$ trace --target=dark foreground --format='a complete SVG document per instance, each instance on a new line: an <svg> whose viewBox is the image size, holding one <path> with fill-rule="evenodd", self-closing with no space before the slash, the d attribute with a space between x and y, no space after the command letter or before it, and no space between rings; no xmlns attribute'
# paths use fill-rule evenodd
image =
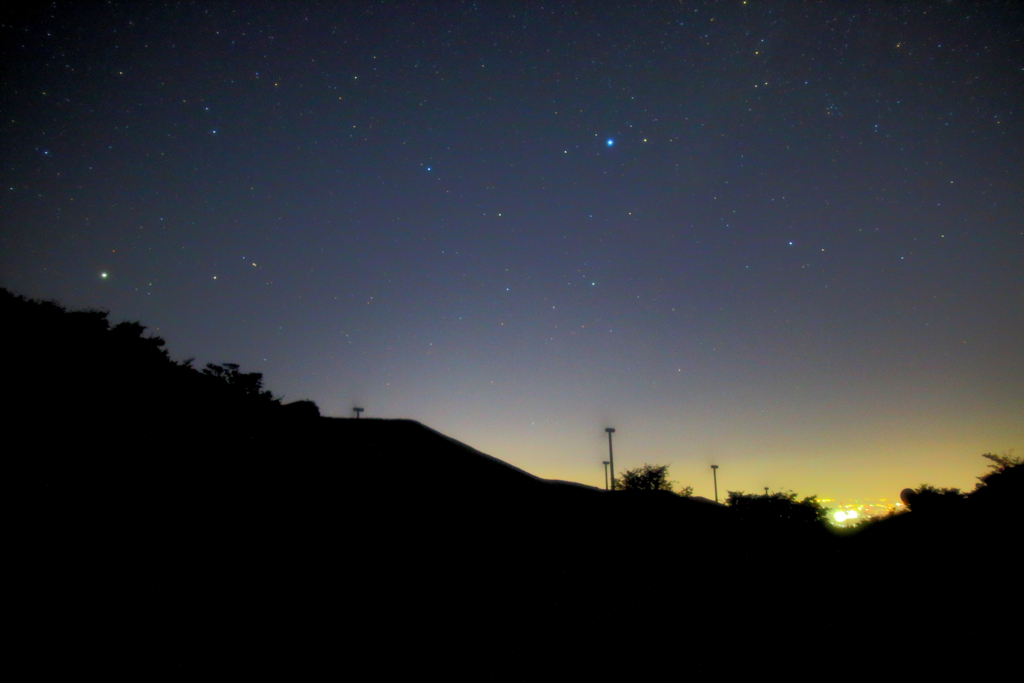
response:
<svg viewBox="0 0 1024 683"><path fill-rule="evenodd" d="M336 674L378 679L436 674L451 679L652 678L766 673L849 677L985 671L997 663L1013 663L1019 632L1008 645L1005 629L1020 619L1019 534L990 510L950 517L909 513L853 537L838 537L820 528L738 524L727 508L668 495L614 493L544 482L409 421L308 418L243 425L197 444L181 433L129 450L115 440L55 438L7 483L27 502L14 512L14 527L25 542L10 559L18 573L13 594L29 606L17 622L17 646L41 675L58 670L144 676L165 672Z"/></svg>

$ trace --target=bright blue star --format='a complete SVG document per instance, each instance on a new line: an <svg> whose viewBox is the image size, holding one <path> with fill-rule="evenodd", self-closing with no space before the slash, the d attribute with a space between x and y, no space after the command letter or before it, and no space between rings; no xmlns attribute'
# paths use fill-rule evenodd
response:
<svg viewBox="0 0 1024 683"><path fill-rule="evenodd" d="M610 147L614 145L614 141L612 138L608 138L606 142L606 145Z"/></svg>

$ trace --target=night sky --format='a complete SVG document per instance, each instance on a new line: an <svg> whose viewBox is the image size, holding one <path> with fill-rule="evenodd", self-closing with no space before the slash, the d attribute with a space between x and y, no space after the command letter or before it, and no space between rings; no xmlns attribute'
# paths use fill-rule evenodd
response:
<svg viewBox="0 0 1024 683"><path fill-rule="evenodd" d="M139 320L180 360L238 363L286 401L313 398L324 414L411 418L539 476L603 486L607 426L615 427L616 467L669 463L672 478L711 498L711 464L719 464L719 489L759 492L766 486L829 498L897 498L901 488L925 483L969 489L986 467L980 453L1024 450L1024 8L1017 2L736 2L569 3L449 2L41 3L35 13L3 17L0 29L0 285L26 296L109 310L112 321ZM422 470L394 473L429 483L444 475L425 462Z"/></svg>

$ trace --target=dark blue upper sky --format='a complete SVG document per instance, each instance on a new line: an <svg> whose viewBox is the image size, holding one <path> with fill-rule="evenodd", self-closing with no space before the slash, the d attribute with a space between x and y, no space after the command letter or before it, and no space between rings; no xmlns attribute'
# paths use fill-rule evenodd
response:
<svg viewBox="0 0 1024 683"><path fill-rule="evenodd" d="M539 475L603 484L604 426L616 426L617 464L672 463L672 476L710 496L708 465L717 461L725 489L759 490L764 485L833 497L888 496L919 482L970 487L985 453L1024 445L1024 133L1024 10L1015 2L739 2L569 3L445 2L52 3L2 20L0 284L24 295L110 310L112 319L138 319L165 338L174 358L238 362L287 399L313 398L326 414L345 415L359 402L370 416L411 417Z"/></svg>

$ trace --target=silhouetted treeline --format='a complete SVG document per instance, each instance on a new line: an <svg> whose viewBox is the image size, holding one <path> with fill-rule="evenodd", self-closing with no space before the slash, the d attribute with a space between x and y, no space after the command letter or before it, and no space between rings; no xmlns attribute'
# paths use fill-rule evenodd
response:
<svg viewBox="0 0 1024 683"><path fill-rule="evenodd" d="M109 323L107 312L95 310L69 311L54 302L33 301L0 289L0 320L7 331L0 342L6 367L5 384L12 403L9 418L22 423L38 425L37 438L81 447L137 440L136 447L245 439L253 436L247 428L295 416L319 415L310 402L286 408L262 386L262 374L242 372L236 364L208 365L201 370L194 368L190 359L179 363L170 358L162 338L145 334L145 327L137 322Z"/></svg>

